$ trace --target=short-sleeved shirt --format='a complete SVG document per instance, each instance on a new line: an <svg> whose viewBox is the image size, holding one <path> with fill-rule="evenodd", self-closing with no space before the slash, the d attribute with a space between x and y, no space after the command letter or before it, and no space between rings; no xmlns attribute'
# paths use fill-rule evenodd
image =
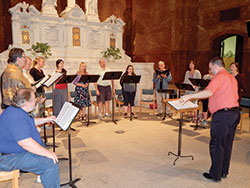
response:
<svg viewBox="0 0 250 188"><path fill-rule="evenodd" d="M96 73L96 74L100 75L100 76L97 82L97 85L104 86L109 86L111 84L110 80L103 80L103 75L104 77L105 72L108 72L112 70L106 68L104 71L102 68L99 68Z"/></svg>
<svg viewBox="0 0 250 188"><path fill-rule="evenodd" d="M236 79L229 73L224 68L218 72L212 79L209 84L209 85L204 89L209 90L213 93L213 95L209 97L209 109L212 114L217 111L224 108L228 108L237 107L239 106L238 99L238 87Z"/></svg>
<svg viewBox="0 0 250 188"><path fill-rule="evenodd" d="M0 152L3 153L18 153L26 151L20 146L18 144L19 141L29 138L33 138L38 144L42 145L42 140L39 133L36 128L35 123L33 118L29 116L29 114L25 111L23 109L12 106L10 106L1 114L0 119Z"/></svg>

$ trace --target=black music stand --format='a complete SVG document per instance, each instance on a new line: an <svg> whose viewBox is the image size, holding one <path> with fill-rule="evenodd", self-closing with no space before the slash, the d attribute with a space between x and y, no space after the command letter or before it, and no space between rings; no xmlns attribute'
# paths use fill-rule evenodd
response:
<svg viewBox="0 0 250 188"><path fill-rule="evenodd" d="M122 75L122 71L114 71L112 72L105 72L104 77L103 75L103 80L110 80L112 81L111 90L112 106L112 122L116 124L118 123L115 121L118 121L114 119L114 96L113 92L114 84L113 80L117 80L120 79L121 75Z"/></svg>
<svg viewBox="0 0 250 188"><path fill-rule="evenodd" d="M159 93L165 93L165 99L167 99L167 94L174 94L175 90L173 89L160 89L156 91ZM166 111L167 109L166 103L164 101L164 105L165 109L164 115L162 119L163 120L165 120L167 115ZM170 115L169 117L171 118Z"/></svg>
<svg viewBox="0 0 250 188"><path fill-rule="evenodd" d="M68 135L68 147L69 163L69 182L61 184L60 186L63 186L68 185L74 188L78 188L75 185L75 183L81 180L81 178L75 178L73 181L72 174L72 161L71 146L71 134L70 132L71 128L70 128L72 123L75 118L77 114L76 112L76 114L69 125L67 129L63 130L65 129L61 129L64 131L67 131ZM77 106L72 103L73 105L77 107Z"/></svg>
<svg viewBox="0 0 250 188"><path fill-rule="evenodd" d="M195 91L195 90L192 85L184 83L175 83L175 84L177 88L177 89L182 90L191 91ZM190 120L184 119L183 120L183 121L188 122L190 122ZM179 95L180 97L180 93L179 91ZM177 120L179 120L178 118Z"/></svg>
<svg viewBox="0 0 250 188"><path fill-rule="evenodd" d="M129 83L138 84L140 81L141 76L140 75L136 75L134 76L124 76L123 81L123 83ZM130 103L130 121L132 121L132 107ZM133 91L130 91L130 93L131 95Z"/></svg>
<svg viewBox="0 0 250 188"><path fill-rule="evenodd" d="M51 147L52 146L53 148L53 152L55 152L55 148L59 146L56 146L55 144L55 128L53 123L52 126L52 130L53 144L51 144L53 145L47 144L47 139L46 128L46 124L43 124L44 130L44 143L47 147ZM52 96L53 96L54 88L54 84L63 74L59 75L58 76L53 82L52 81L50 85L46 85L45 83L51 78L50 74L49 77L40 85L43 86L44 86L48 88L52 85L53 85L52 90ZM41 78L40 80L30 85L34 86L42 80ZM53 102L53 97L52 98L52 104ZM44 107L45 109L45 104Z"/></svg>
<svg viewBox="0 0 250 188"><path fill-rule="evenodd" d="M61 78L57 83L57 84L61 84L65 83L68 84L72 82L73 82L73 80L78 76L76 75L65 75L62 77ZM76 131L75 129L70 127L71 130Z"/></svg>
<svg viewBox="0 0 250 188"><path fill-rule="evenodd" d="M208 85L209 81L208 80L200 79L193 78L189 78L189 79L192 83L194 85L199 87L204 88ZM189 126L194 127L194 130L198 130L196 129L201 128L206 129L206 127L198 124L199 109L198 109L196 114L197 118L196 123L195 125L191 125Z"/></svg>
<svg viewBox="0 0 250 188"><path fill-rule="evenodd" d="M168 157L171 154L177 157L174 161L173 164L174 166L175 164L175 162L180 158L185 158L190 157L193 161L194 159L195 158L191 155L187 155L185 156L181 155L181 151L182 137L182 127L183 117L183 113L184 111L197 109L199 107L193 107L182 109L178 109L174 106L171 103L170 105L170 101L167 101L168 104L176 110L176 112L180 112L179 128L178 137L178 153L176 154L170 151L169 153L168 151Z"/></svg>
<svg viewBox="0 0 250 188"><path fill-rule="evenodd" d="M82 75L79 81L80 82L85 83L89 83L87 84L92 83L98 82L96 81L99 79L100 75ZM88 120L90 119L90 115L89 117L90 112L89 105L88 108L88 119L86 123L85 121L87 127L90 123L96 124L96 122Z"/></svg>
<svg viewBox="0 0 250 188"><path fill-rule="evenodd" d="M195 90L192 85L184 83L175 83L176 87L181 90L184 90L195 91Z"/></svg>

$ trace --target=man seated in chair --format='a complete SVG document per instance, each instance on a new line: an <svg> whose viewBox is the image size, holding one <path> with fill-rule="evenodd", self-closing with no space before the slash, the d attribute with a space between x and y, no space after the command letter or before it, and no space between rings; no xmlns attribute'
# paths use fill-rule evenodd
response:
<svg viewBox="0 0 250 188"><path fill-rule="evenodd" d="M17 169L28 172L34 173L41 176L42 185L46 188L56 188L60 187L59 171L58 166L58 159L55 153L46 149L43 143L39 133L36 128L36 126L45 123L51 122L56 118L52 116L45 118L38 118L34 119L28 114L34 110L36 103L35 93L32 89L24 88L19 90L18 90L12 101L12 105L7 108L0 116L0 153L3 153L0 156L0 170L5 171L11 171Z"/></svg>

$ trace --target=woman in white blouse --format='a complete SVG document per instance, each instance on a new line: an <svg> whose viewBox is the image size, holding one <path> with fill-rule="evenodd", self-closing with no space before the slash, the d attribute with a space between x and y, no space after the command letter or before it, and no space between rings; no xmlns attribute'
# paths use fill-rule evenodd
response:
<svg viewBox="0 0 250 188"><path fill-rule="evenodd" d="M197 78L201 79L201 74L199 70L195 69L195 61L191 60L192 61L189 61L188 65L188 69L185 74L184 83L190 84L195 88L195 92L198 92L199 88L193 85L189 79L190 78ZM192 91L186 91L186 94L195 93Z"/></svg>

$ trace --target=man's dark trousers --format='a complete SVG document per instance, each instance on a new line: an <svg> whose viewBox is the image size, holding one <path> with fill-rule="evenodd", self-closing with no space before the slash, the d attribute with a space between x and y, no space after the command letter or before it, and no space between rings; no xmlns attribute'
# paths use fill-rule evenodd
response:
<svg viewBox="0 0 250 188"><path fill-rule="evenodd" d="M240 120L240 113L239 109L235 109L237 110L221 110L214 113L212 117L210 136L211 136L210 145L210 155L212 163L209 173L211 177L218 179L220 179L222 174L223 174L227 175L228 173L229 168L232 149L236 128Z"/></svg>

